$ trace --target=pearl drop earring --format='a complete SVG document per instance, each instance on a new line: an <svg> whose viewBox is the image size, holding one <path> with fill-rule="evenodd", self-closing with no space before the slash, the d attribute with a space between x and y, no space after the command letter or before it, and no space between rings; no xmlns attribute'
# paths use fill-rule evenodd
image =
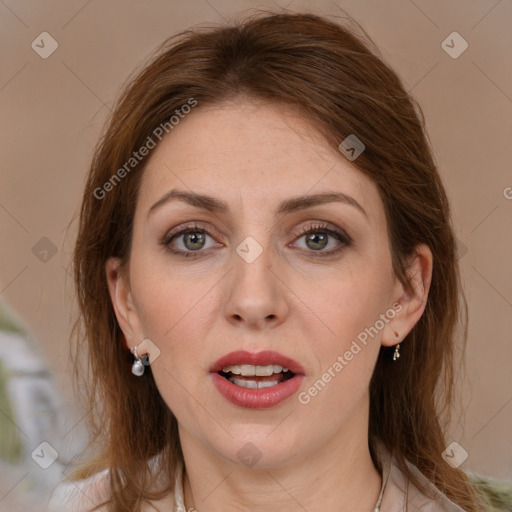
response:
<svg viewBox="0 0 512 512"><path fill-rule="evenodd" d="M132 374L139 377L143 375L145 369L141 359L138 355L136 346L134 346L131 350L135 358L135 361L133 362L132 369Z"/></svg>

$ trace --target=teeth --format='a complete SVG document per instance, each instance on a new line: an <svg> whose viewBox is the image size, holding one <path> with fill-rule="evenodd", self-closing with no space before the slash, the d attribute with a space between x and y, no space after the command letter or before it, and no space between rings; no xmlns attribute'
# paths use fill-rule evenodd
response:
<svg viewBox="0 0 512 512"><path fill-rule="evenodd" d="M257 376L269 376L273 374L274 373L274 369L273 365L267 365L265 366L255 366L255 372Z"/></svg>
<svg viewBox="0 0 512 512"><path fill-rule="evenodd" d="M241 365L240 367L240 371L242 376L252 376L256 375L255 368L255 366L253 365Z"/></svg>
<svg viewBox="0 0 512 512"><path fill-rule="evenodd" d="M234 384L244 388L253 389L258 389L263 388L272 387L280 383L277 381L264 381L264 382L249 380L236 379L235 377L229 378L230 382L234 383Z"/></svg>
<svg viewBox="0 0 512 512"><path fill-rule="evenodd" d="M258 382L258 389L263 388L272 387L278 384L280 382L274 381L265 381L261 382Z"/></svg>
<svg viewBox="0 0 512 512"><path fill-rule="evenodd" d="M288 369L283 367L279 365L270 365L259 366L251 365L233 365L224 367L222 370L225 373L231 373L235 375L250 376L270 376L270 375L288 371Z"/></svg>

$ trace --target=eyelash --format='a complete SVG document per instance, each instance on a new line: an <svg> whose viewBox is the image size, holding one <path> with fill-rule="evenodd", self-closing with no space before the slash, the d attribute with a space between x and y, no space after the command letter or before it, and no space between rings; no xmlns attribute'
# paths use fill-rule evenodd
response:
<svg viewBox="0 0 512 512"><path fill-rule="evenodd" d="M327 251L310 251L314 257L327 257L336 254L345 248L351 245L353 241L351 237L344 232L329 228L327 224L315 224L302 228L298 234L297 240L308 234L323 233L335 238L342 243L338 248ZM162 239L161 244L172 253L181 257L190 258L202 257L203 250L193 251L185 251L172 249L169 244L177 237L190 233L199 233L207 235L214 238L210 231L200 224L192 224L176 232L168 234Z"/></svg>

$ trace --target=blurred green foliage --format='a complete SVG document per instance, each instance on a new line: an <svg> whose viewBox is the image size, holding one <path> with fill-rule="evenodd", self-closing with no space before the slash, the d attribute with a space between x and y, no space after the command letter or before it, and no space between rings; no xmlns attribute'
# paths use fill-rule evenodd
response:
<svg viewBox="0 0 512 512"><path fill-rule="evenodd" d="M19 433L14 420L14 412L8 394L7 384L8 374L3 365L0 358L0 445L0 457L11 464L15 464L19 462L22 456L23 448Z"/></svg>
<svg viewBox="0 0 512 512"><path fill-rule="evenodd" d="M512 482L501 482L491 478L478 475L479 476L472 476L471 481L479 493L483 496L489 507L488 511L497 512L512 512Z"/></svg>

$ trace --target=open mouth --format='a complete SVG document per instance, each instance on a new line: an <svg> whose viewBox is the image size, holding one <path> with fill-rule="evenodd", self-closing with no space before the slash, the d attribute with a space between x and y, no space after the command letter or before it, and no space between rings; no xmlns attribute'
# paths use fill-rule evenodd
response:
<svg viewBox="0 0 512 512"><path fill-rule="evenodd" d="M287 368L280 365L273 364L265 365L250 365L245 364L241 365L232 365L223 367L217 374L239 387L250 389L257 389L273 387L294 377L296 375Z"/></svg>
<svg viewBox="0 0 512 512"><path fill-rule="evenodd" d="M219 393L228 401L237 406L252 409L263 409L276 406L293 396L298 390L305 376L305 371L301 364L291 358L274 351L267 350L256 352L250 352L243 350L237 350L223 356L210 366L209 371L214 385Z"/></svg>

